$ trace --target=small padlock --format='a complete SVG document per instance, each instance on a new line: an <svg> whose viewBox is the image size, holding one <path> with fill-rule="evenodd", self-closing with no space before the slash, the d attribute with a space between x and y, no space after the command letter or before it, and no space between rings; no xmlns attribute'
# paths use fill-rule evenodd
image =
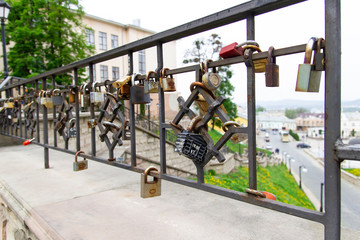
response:
<svg viewBox="0 0 360 240"><path fill-rule="evenodd" d="M268 60L267 58L263 58L261 59L253 60L254 70L255 73L261 73L265 72L266 68L266 64L268 64ZM252 45L247 45L243 47L244 53L245 55L245 50L248 49L253 50L251 51L256 51L260 53L261 51L261 50L258 46Z"/></svg>
<svg viewBox="0 0 360 240"><path fill-rule="evenodd" d="M58 106L62 105L63 101L63 97L60 94L60 90L58 89L53 89L52 91L51 89L52 101L54 106Z"/></svg>
<svg viewBox="0 0 360 240"><path fill-rule="evenodd" d="M94 91L90 92L90 103L99 104L103 102L105 98L104 94L100 89L100 85L98 91L96 91L96 82L94 82L93 85L93 90Z"/></svg>
<svg viewBox="0 0 360 240"><path fill-rule="evenodd" d="M95 128L97 124L97 120L95 119L91 119L89 120L88 121L88 128L91 129L91 128Z"/></svg>
<svg viewBox="0 0 360 240"><path fill-rule="evenodd" d="M88 88L88 85L85 83L83 83L81 87L81 107L84 108L89 107L90 105L90 92Z"/></svg>
<svg viewBox="0 0 360 240"><path fill-rule="evenodd" d="M247 139L247 134L245 133L234 133L230 139L230 141L231 141L236 144L237 143L241 142ZM241 126L238 122L234 121L228 121L223 124L222 129L225 132L227 132L229 124L230 125L232 125L236 127L240 127Z"/></svg>
<svg viewBox="0 0 360 240"><path fill-rule="evenodd" d="M243 43L239 44L236 42L221 48L220 53L219 52L220 57L225 58L223 59L230 58L240 56L244 55L243 54L243 50L242 46L245 45L253 45L260 46L254 41L250 40Z"/></svg>
<svg viewBox="0 0 360 240"><path fill-rule="evenodd" d="M200 163L204 162L205 156L207 152L207 145L205 141L201 135L190 132L186 130L183 130L182 132L177 135L177 139L175 143L175 148L174 150L180 154L184 155L190 159L198 163Z"/></svg>
<svg viewBox="0 0 360 240"><path fill-rule="evenodd" d="M265 78L266 80L266 87L279 87L279 67L276 63L276 59L274 55L274 48L275 47L271 46L268 51L268 64L266 64Z"/></svg>
<svg viewBox="0 0 360 240"><path fill-rule="evenodd" d="M148 181L148 175L151 171L155 171L160 172L154 167L148 167L141 176L141 197L143 198L147 198L159 196L161 195L161 179L157 177L152 177L155 179L152 181Z"/></svg>
<svg viewBox="0 0 360 240"><path fill-rule="evenodd" d="M117 95L118 93L119 98L123 100L129 100L130 98L130 85L132 76L130 76L132 75L123 77L119 80L118 80L113 83L113 87L117 88L118 90Z"/></svg>
<svg viewBox="0 0 360 240"><path fill-rule="evenodd" d="M150 77L151 74L157 74L153 71L149 71L144 82L144 93L158 93L158 82L157 82L155 77Z"/></svg>
<svg viewBox="0 0 360 240"><path fill-rule="evenodd" d="M315 70L318 71L324 71L325 69L325 54L323 50L322 52L322 47L324 40L323 38L319 38L317 41L317 46L315 54Z"/></svg>
<svg viewBox="0 0 360 240"><path fill-rule="evenodd" d="M76 120L75 118L71 118L68 125L68 137L71 138L75 138L77 135L77 130L75 126L75 123L72 123Z"/></svg>
<svg viewBox="0 0 360 240"><path fill-rule="evenodd" d="M123 127L122 135L122 139L125 140L131 140L130 122L129 121L125 121L122 127Z"/></svg>
<svg viewBox="0 0 360 240"><path fill-rule="evenodd" d="M202 81L207 89L211 90L212 91L217 89L220 85L222 80L221 79L220 75L216 73L216 68L214 67L212 72L208 72L208 64L213 60L207 60L206 63L202 63L201 62L200 67L203 73L202 77Z"/></svg>
<svg viewBox="0 0 360 240"><path fill-rule="evenodd" d="M176 91L175 81L172 75L167 76L166 74L165 76L165 71L170 69L166 68L163 68L162 71L162 73L160 79L160 83L161 87L164 92L172 92Z"/></svg>
<svg viewBox="0 0 360 240"><path fill-rule="evenodd" d="M88 169L88 162L85 157L83 160L84 161L78 161L78 155L81 153L85 153L82 151L78 151L75 155L75 162L73 164L73 171L79 171L83 170Z"/></svg>
<svg viewBox="0 0 360 240"><path fill-rule="evenodd" d="M311 64L312 53L316 42L316 37L311 37L306 46L304 64L299 64L297 80L296 87L295 91L308 92L319 92L319 91L321 76L322 71L315 71L315 64Z"/></svg>
<svg viewBox="0 0 360 240"><path fill-rule="evenodd" d="M141 76L140 74L133 73L131 81L132 85L130 88L130 99L132 104L146 104L151 102L149 94L145 94L144 90L144 86L140 83L137 85L135 85L135 81L136 77Z"/></svg>
<svg viewBox="0 0 360 240"><path fill-rule="evenodd" d="M80 102L81 99L80 98L80 92L76 91L78 90L77 87L78 86L70 86L69 95L69 103L75 103L75 96L77 96Z"/></svg>
<svg viewBox="0 0 360 240"><path fill-rule="evenodd" d="M51 91L45 91L44 93L45 97L45 101L44 106L49 109L49 108L53 108L53 103L51 95Z"/></svg>
<svg viewBox="0 0 360 240"><path fill-rule="evenodd" d="M39 101L41 105L45 105L47 99L46 98L46 91L41 90L39 94Z"/></svg>

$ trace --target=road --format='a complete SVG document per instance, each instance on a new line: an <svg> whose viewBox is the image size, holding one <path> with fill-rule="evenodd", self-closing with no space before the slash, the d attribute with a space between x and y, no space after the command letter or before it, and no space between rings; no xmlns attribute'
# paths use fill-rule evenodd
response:
<svg viewBox="0 0 360 240"><path fill-rule="evenodd" d="M324 168L318 161L311 157L301 149L296 148L296 142L282 143L279 135L274 135L270 132L270 143L274 149L279 147L281 155L284 151L296 160L291 163L291 172L299 175L299 166L303 165L307 168L308 172L302 172L302 185L308 188L316 198L320 201L320 188L322 182L324 182ZM341 202L342 226L360 232L360 188L342 178L341 185ZM286 164L290 164L288 160Z"/></svg>

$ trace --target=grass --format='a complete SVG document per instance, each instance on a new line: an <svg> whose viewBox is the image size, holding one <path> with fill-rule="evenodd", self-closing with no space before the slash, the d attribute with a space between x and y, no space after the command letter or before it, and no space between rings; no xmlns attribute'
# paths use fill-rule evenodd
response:
<svg viewBox="0 0 360 240"><path fill-rule="evenodd" d="M350 169L342 169L354 175L355 176L360 177L360 169L358 168L354 168Z"/></svg>
<svg viewBox="0 0 360 240"><path fill-rule="evenodd" d="M297 183L287 169L285 165L281 164L280 165L268 167L258 167L257 172L258 190L273 193L276 197L278 201L289 204L314 210L315 208L311 201L307 197L305 193L299 188ZM213 170L205 174L205 183L206 183L241 192L245 192L245 190L248 186L248 168L244 167L239 167L236 172L228 174L217 175Z"/></svg>

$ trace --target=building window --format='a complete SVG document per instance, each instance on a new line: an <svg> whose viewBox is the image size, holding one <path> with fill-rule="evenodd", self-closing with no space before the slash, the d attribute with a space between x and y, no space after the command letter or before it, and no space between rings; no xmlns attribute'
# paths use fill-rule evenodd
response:
<svg viewBox="0 0 360 240"><path fill-rule="evenodd" d="M119 67L112 67L112 80L116 80L119 79Z"/></svg>
<svg viewBox="0 0 360 240"><path fill-rule="evenodd" d="M140 52L139 50L139 73L141 74L145 74L146 72L145 56L145 50L141 50Z"/></svg>
<svg viewBox="0 0 360 240"><path fill-rule="evenodd" d="M119 46L118 40L118 36L116 35L111 35L111 48L115 48Z"/></svg>
<svg viewBox="0 0 360 240"><path fill-rule="evenodd" d="M86 43L88 46L93 45L95 45L94 35L94 31L90 29L86 29Z"/></svg>
<svg viewBox="0 0 360 240"><path fill-rule="evenodd" d="M100 81L103 82L108 79L108 66L104 65L100 65Z"/></svg>
<svg viewBox="0 0 360 240"><path fill-rule="evenodd" d="M102 50L107 50L107 34L103 32L99 32L99 49Z"/></svg>

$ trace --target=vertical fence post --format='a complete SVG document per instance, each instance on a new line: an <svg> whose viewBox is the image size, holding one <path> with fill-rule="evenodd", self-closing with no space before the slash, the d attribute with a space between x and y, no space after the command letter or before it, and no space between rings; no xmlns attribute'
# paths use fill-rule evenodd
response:
<svg viewBox="0 0 360 240"><path fill-rule="evenodd" d="M40 103L41 102L37 101L36 108L36 128L37 138L37 142L40 143L40 116L39 118L40 110L39 112L40 108ZM37 79L35 82L35 89L38 94L39 94L39 82Z"/></svg>
<svg viewBox="0 0 360 240"><path fill-rule="evenodd" d="M133 103L131 101L131 96L130 99L130 107L129 111L130 117L130 122L131 140L131 166L134 167L136 166L136 137L135 118L135 107ZM128 69L129 75L133 74L133 53L129 51L128 55L129 71Z"/></svg>
<svg viewBox="0 0 360 240"><path fill-rule="evenodd" d="M43 105L43 141L44 145L48 145L48 122L47 109L45 105ZM49 167L49 148L45 146L44 147L44 165L45 169L48 169ZM47 89L47 80L48 79L44 78L42 84L42 88L45 92Z"/></svg>
<svg viewBox="0 0 360 240"><path fill-rule="evenodd" d="M22 107L21 100L19 104L18 115L19 131L19 135L22 139L23 136L22 127L22 122L21 109L21 105ZM18 93L20 97L21 95L21 86L18 86ZM24 94L25 96L25 91Z"/></svg>
<svg viewBox="0 0 360 240"><path fill-rule="evenodd" d="M325 144L325 159L324 163L325 169L325 214L326 218L325 227L325 240L336 239L340 239L341 215L341 186L340 163L337 158L335 151L334 144L341 136L340 128L341 104L341 15L340 0L325 0L325 37L326 41L325 54L326 69L325 74Z"/></svg>
<svg viewBox="0 0 360 240"><path fill-rule="evenodd" d="M255 89L255 73L253 67L247 67L247 87L248 121L248 142L249 176L249 188L253 189L257 189L257 182L256 159L256 112ZM255 40L255 19L253 15L249 15L246 20L247 26L247 40Z"/></svg>
<svg viewBox="0 0 360 240"><path fill-rule="evenodd" d="M53 107L53 135L54 147L57 147L57 132L55 128L56 114L56 109L57 109L55 105ZM52 88L55 89L56 87L55 75L52 75L51 80L52 78Z"/></svg>
<svg viewBox="0 0 360 240"><path fill-rule="evenodd" d="M24 125L23 129L24 127L24 136L26 140L27 138L27 133L26 124L26 120L25 111L24 114L24 122L23 127ZM26 87L27 86L23 85L24 102L25 103L26 103L25 98L26 91Z"/></svg>
<svg viewBox="0 0 360 240"><path fill-rule="evenodd" d="M92 156L96 156L96 130L95 128L91 128L91 150ZM94 67L93 63L90 63L89 66L89 85L90 83L89 89L91 89L91 91L95 91L95 89L92 89L92 85L95 80L94 77ZM91 119L95 119L95 116L94 103L90 103L90 111Z"/></svg>
<svg viewBox="0 0 360 240"><path fill-rule="evenodd" d="M78 93L79 95L78 80L78 69L76 68L74 68L74 77L75 93L75 105L76 123L76 151L80 151L80 114L79 104L79 100Z"/></svg>

